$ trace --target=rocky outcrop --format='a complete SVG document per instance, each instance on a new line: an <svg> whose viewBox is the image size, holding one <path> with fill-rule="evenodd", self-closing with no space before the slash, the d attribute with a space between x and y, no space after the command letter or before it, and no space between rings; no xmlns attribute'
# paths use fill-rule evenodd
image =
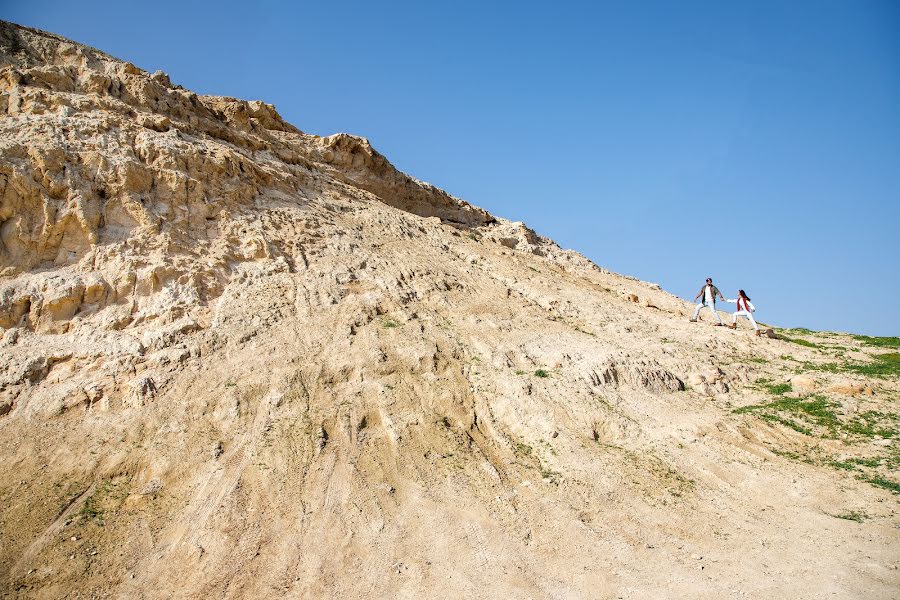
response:
<svg viewBox="0 0 900 600"><path fill-rule="evenodd" d="M342 181L348 182L374 194L391 206L424 217L437 217L445 222L465 226L485 225L495 220L487 211L469 204L427 183L419 181L395 169L386 158L373 149L367 139L343 133L321 138L318 156L323 162L334 168L328 172Z"/></svg>
<svg viewBox="0 0 900 600"><path fill-rule="evenodd" d="M163 72L151 74L95 50L41 32L1 22L0 33L0 115L5 115L0 131L0 272L8 275L39 267L76 264L96 248L166 234L194 239L217 238L221 232L210 230L223 212L240 212L266 202L302 197L311 180L325 176L373 194L387 204L421 216L435 216L448 223L471 227L494 221L488 213L399 172L364 139L343 134L322 138L306 135L284 121L270 104L215 96L200 96L171 83Z"/></svg>
<svg viewBox="0 0 900 600"><path fill-rule="evenodd" d="M684 383L672 373L654 361L645 360L635 361L619 361L613 360L589 372L589 378L593 386L614 386L625 385L654 392L677 392L685 389Z"/></svg>

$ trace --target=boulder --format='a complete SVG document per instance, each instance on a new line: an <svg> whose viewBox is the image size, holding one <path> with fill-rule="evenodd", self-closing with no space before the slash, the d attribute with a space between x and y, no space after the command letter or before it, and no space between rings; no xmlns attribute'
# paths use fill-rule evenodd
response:
<svg viewBox="0 0 900 600"><path fill-rule="evenodd" d="M813 393L818 389L819 385L815 377L809 375L803 374L801 375L796 375L789 380L794 391L803 394L808 394Z"/></svg>
<svg viewBox="0 0 900 600"><path fill-rule="evenodd" d="M846 380L840 380L828 386L827 391L838 394L849 396L855 396L864 393L867 388L869 391L869 395L873 395L875 393L864 384L857 382Z"/></svg>

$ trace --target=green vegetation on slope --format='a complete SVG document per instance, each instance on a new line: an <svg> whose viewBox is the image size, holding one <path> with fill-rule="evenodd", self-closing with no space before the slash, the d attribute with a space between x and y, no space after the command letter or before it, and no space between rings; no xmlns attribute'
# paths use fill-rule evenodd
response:
<svg viewBox="0 0 900 600"><path fill-rule="evenodd" d="M873 362L818 363L803 362L800 371L820 371L834 373L847 372L869 377L882 378L891 378L900 376L900 352L887 353L871 355Z"/></svg>
<svg viewBox="0 0 900 600"><path fill-rule="evenodd" d="M768 379L759 379L756 383L758 388L767 392L773 397L770 401L733 409L734 414L752 414L765 421L782 425L805 436L822 440L835 440L846 446L860 445L868 455L876 452L876 456L843 458L834 456L827 448L835 447L813 443L804 443L793 450L771 449L778 455L810 464L829 467L852 474L858 479L895 493L900 493L900 484L887 477L900 466L900 446L891 443L874 445L874 451L872 442L900 438L900 414L870 410L846 412L840 402L820 394L792 397L787 396L792 390L791 383L775 383Z"/></svg>
<svg viewBox="0 0 900 600"><path fill-rule="evenodd" d="M865 345L879 347L896 348L900 348L900 337L873 337L861 335L852 335L853 339Z"/></svg>

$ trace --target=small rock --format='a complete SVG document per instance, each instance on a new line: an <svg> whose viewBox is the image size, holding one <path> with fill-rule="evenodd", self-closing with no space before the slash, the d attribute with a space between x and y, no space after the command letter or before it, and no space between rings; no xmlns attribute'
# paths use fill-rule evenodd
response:
<svg viewBox="0 0 900 600"><path fill-rule="evenodd" d="M91 383L91 384L84 386L82 390L87 398L89 406L93 405L94 403L99 401L103 396L103 387L96 383Z"/></svg>
<svg viewBox="0 0 900 600"><path fill-rule="evenodd" d="M171 121L167 117L156 115L143 115L137 119L139 124L144 127L159 132L163 132L168 131L171 125Z"/></svg>
<svg viewBox="0 0 900 600"><path fill-rule="evenodd" d="M144 406L146 400L155 397L157 392L157 388L153 379L149 377L137 377L129 383L131 390L129 395L128 402L131 406L136 407Z"/></svg>
<svg viewBox="0 0 900 600"><path fill-rule="evenodd" d="M8 346L15 345L18 341L20 333L18 328L11 328L6 331L3 336L0 345L4 346Z"/></svg>
<svg viewBox="0 0 900 600"><path fill-rule="evenodd" d="M797 375L789 379L793 390L805 394L814 392L818 387L818 383L816 379L809 375Z"/></svg>
<svg viewBox="0 0 900 600"><path fill-rule="evenodd" d="M693 373L688 376L688 383L693 387L699 387L706 383L706 379L704 375L697 373Z"/></svg>
<svg viewBox="0 0 900 600"><path fill-rule="evenodd" d="M172 87L171 81L168 74L160 70L158 70L149 77L154 81L166 87Z"/></svg>
<svg viewBox="0 0 900 600"><path fill-rule="evenodd" d="M705 377L705 381L709 383L713 383L721 379L725 374L718 366L712 366L703 372L703 376Z"/></svg>
<svg viewBox="0 0 900 600"><path fill-rule="evenodd" d="M162 489L163 485L159 479L154 478L148 482L140 493L143 495L155 495Z"/></svg>
<svg viewBox="0 0 900 600"><path fill-rule="evenodd" d="M280 407L284 399L284 394L275 390L272 390L269 395L269 401L273 407Z"/></svg>
<svg viewBox="0 0 900 600"><path fill-rule="evenodd" d="M844 381L839 381L829 386L827 391L849 396L854 396L858 394L863 393L867 386L857 382L842 380Z"/></svg>

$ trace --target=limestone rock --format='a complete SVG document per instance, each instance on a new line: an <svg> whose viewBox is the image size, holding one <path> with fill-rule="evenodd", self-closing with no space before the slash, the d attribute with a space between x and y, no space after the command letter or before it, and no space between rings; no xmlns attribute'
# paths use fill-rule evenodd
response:
<svg viewBox="0 0 900 600"><path fill-rule="evenodd" d="M791 384L793 391L803 394L810 394L815 392L818 388L818 382L816 378L810 375L796 375L789 380Z"/></svg>
<svg viewBox="0 0 900 600"><path fill-rule="evenodd" d="M853 396L865 393L868 389L869 395L873 395L871 389L865 383L846 380L841 380L831 384L827 387L827 391L838 394L849 396Z"/></svg>
<svg viewBox="0 0 900 600"><path fill-rule="evenodd" d="M684 383L673 374L662 367L654 361L630 361L623 363L612 361L605 365L592 370L590 374L590 379L593 385L598 386L610 385L615 386L623 384L658 392L664 391L673 392L684 390Z"/></svg>

